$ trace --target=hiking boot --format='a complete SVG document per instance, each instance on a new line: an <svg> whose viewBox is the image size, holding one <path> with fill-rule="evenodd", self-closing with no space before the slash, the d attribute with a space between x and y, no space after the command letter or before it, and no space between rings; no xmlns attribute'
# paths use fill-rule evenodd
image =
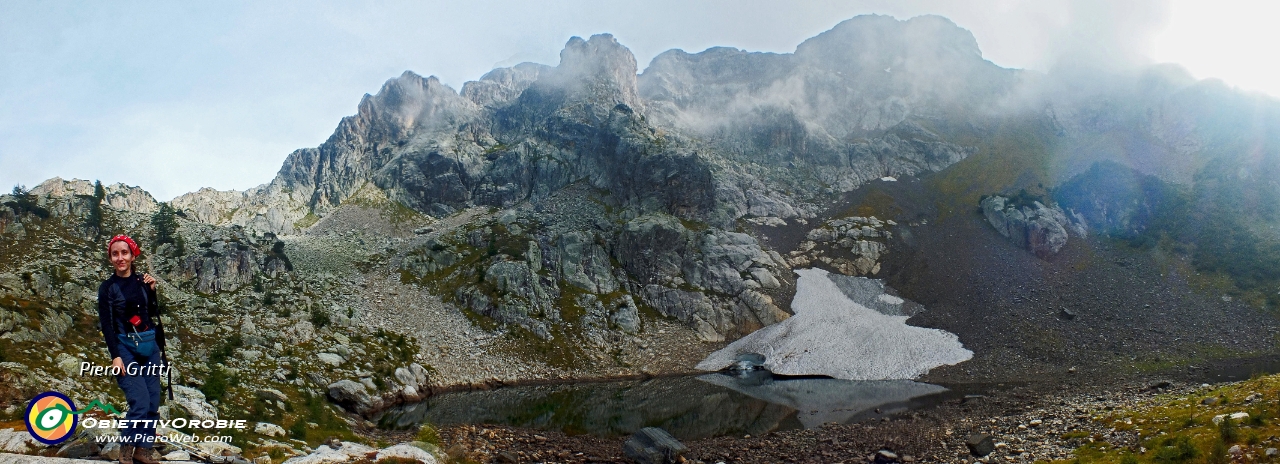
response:
<svg viewBox="0 0 1280 464"><path fill-rule="evenodd" d="M133 454L133 460L134 464L159 464L159 461L156 457L153 449L149 448L136 447Z"/></svg>
<svg viewBox="0 0 1280 464"><path fill-rule="evenodd" d="M133 464L133 456L135 452L135 446L131 445L121 445L120 448L119 460L120 464Z"/></svg>

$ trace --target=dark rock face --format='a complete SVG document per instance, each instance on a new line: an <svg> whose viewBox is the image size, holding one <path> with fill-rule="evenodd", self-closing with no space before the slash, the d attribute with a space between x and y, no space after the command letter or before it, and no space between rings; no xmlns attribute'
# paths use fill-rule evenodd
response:
<svg viewBox="0 0 1280 464"><path fill-rule="evenodd" d="M189 256L182 262L182 273L184 279L196 282L197 291L208 293L213 293L236 288L245 283L251 282L257 266L252 251L235 247L222 253L214 252L208 255L200 256Z"/></svg>
<svg viewBox="0 0 1280 464"><path fill-rule="evenodd" d="M207 294L231 291L254 282L255 276L261 273L274 277L292 271L292 266L283 250L283 243L275 240L273 235L266 239L255 239L242 231L233 230L230 234L218 234L187 248L185 255L179 256L173 269L159 269L178 278L180 283L191 283L196 291Z"/></svg>
<svg viewBox="0 0 1280 464"><path fill-rule="evenodd" d="M1178 200L1177 192L1169 185L1154 176L1143 174L1136 170L1112 162L1094 163L1087 171L1067 181L1055 191L1056 201L1082 216L1084 221L1100 233L1122 237L1134 237L1146 231L1159 216L1167 215L1166 209L1174 205Z"/></svg>
<svg viewBox="0 0 1280 464"><path fill-rule="evenodd" d="M992 196L983 199L980 206L989 224L1002 235L1011 239L1017 246L1025 248L1042 258L1053 256L1067 243L1069 228L1078 236L1085 236L1085 227L1078 222L1072 222L1057 204L1050 208L1036 200L1029 205L1013 205L1008 197Z"/></svg>

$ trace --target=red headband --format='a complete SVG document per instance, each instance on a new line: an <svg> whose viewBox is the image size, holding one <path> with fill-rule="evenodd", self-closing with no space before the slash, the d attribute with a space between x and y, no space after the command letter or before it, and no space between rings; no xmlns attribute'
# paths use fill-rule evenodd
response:
<svg viewBox="0 0 1280 464"><path fill-rule="evenodd" d="M117 235L108 241L108 251L110 254L110 249L113 244L117 242L125 242L129 247L130 251L135 258L140 257L142 253L140 248L135 241L126 235Z"/></svg>

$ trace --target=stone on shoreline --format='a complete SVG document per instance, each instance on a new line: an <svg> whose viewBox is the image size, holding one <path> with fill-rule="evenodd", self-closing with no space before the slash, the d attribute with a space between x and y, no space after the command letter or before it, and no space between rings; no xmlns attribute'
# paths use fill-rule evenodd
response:
<svg viewBox="0 0 1280 464"><path fill-rule="evenodd" d="M995 444L992 436L985 434L975 434L969 436L965 443L966 446L974 456L982 457L992 453L995 449Z"/></svg>
<svg viewBox="0 0 1280 464"><path fill-rule="evenodd" d="M662 429L654 427L645 427L628 439L624 444L624 453L639 464L664 464L682 462L681 455L689 449Z"/></svg>

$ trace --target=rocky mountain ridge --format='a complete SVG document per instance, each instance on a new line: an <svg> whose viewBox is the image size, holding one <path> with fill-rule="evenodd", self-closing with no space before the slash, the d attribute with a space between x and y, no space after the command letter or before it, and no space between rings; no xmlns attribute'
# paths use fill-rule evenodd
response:
<svg viewBox="0 0 1280 464"><path fill-rule="evenodd" d="M688 219L724 224L744 215L791 218L813 214L803 203L815 192L797 192L796 198L783 198L767 187L776 173L742 171L726 164L738 152L769 168L785 153L821 168L839 191L847 191L870 179L938 170L966 156L966 149L939 141L937 135L908 122L908 117L939 112L945 102L988 98L961 89L960 78L973 73L1011 74L982 60L970 35L941 17L922 17L903 22L886 17L858 17L801 45L795 55L767 55L715 49L692 56L676 50L660 56L639 76L632 53L607 34L569 41L556 68L528 63L492 71L456 92L433 78L406 73L360 101L358 114L344 119L330 139L317 148L291 153L274 182L239 195L204 190L175 199L175 207L194 210L201 221L239 224L277 233L294 233L302 227L269 216L303 219L299 203L320 217L368 181L417 211L444 213L472 204L502 207L541 196L581 179L603 190L631 189L629 201L650 209L658 207ZM882 101L846 106L836 95L862 97L845 86L852 84L889 93ZM854 112L875 112L870 107L899 105L892 118L850 125ZM647 198L677 182L686 188L680 198ZM702 142L668 133L688 133L698 138L743 140L699 148ZM721 130L690 122L706 114L722 117ZM639 171L670 166L685 170L647 179ZM898 46L882 48L867 36L892 35ZM881 77L880 62L899 67L892 80ZM843 139L871 134L869 140L843 148ZM748 117L740 111L779 115L760 120ZM938 87L927 80L944 75L949 83ZM733 76L722 69L733 65L744 70ZM794 88L804 88L809 94L787 95ZM865 56L850 56L847 50L860 48ZM877 138L873 132L902 128ZM771 137L761 127L783 131ZM947 48L955 39L970 44ZM610 153L609 163L595 157ZM255 200L284 194L288 198ZM939 103L939 91L949 96Z"/></svg>
<svg viewBox="0 0 1280 464"><path fill-rule="evenodd" d="M810 107L782 119L770 118L722 129L729 137L679 122L695 112L724 113L703 95L724 94L719 82L700 82L696 67L720 64L660 57L641 75L630 52L608 34L569 40L556 67L527 64L495 70L457 92L435 79L407 72L361 100L357 115L343 119L334 135L318 148L294 151L271 183L246 192L200 191L177 198L172 205L196 220L285 235L301 233L363 189L374 188L390 202L436 218L479 205L506 209L528 204L536 210L564 198L602 203L605 208L587 208L588 230L571 230L555 224L578 220L544 213L511 229L509 223L476 227L480 233L444 246L440 240L396 258L417 280L444 271L463 288L442 288L447 299L503 324L516 323L549 341L550 329L528 314L540 314L559 324L554 308L566 285L595 295L580 301L588 307L624 298L686 322L708 341L738 336L786 318L785 305L794 279L785 260L770 257L751 235L738 232L740 219L758 217L782 220L814 218L821 196L850 190L870 180L939 170L966 157L972 150L947 142L905 116L939 111L933 86L903 85L894 79L863 82L884 59L910 79L926 79L935 65L1001 73L981 58L967 33L940 17L919 18L904 22L882 17L859 17L801 46L775 74L783 81L810 83L833 79L886 89L892 97L873 105L899 104L901 112L881 122L847 126L851 114ZM753 111L771 114L799 102L828 100L841 89L828 83L798 100L778 99L787 85L750 83ZM456 267L466 252L441 253L446 246L492 249L504 240L522 244L479 264L480 271ZM742 145L726 145L733 131L768 132L776 128L788 132ZM866 46L868 63L850 66L838 43ZM675 256L649 258L659 243L653 234L676 240ZM745 247L758 259L723 255L733 261L714 265L724 246ZM872 48L867 36L894 35L897 48ZM867 250L870 262L842 268L845 272L868 274L878 253ZM912 45L919 36L943 39L937 49ZM973 99L957 88L947 90L954 98ZM966 37L970 46L944 46ZM798 116L810 121L800 129L793 124ZM501 303L509 292L521 303ZM843 143L855 133L868 136Z"/></svg>

